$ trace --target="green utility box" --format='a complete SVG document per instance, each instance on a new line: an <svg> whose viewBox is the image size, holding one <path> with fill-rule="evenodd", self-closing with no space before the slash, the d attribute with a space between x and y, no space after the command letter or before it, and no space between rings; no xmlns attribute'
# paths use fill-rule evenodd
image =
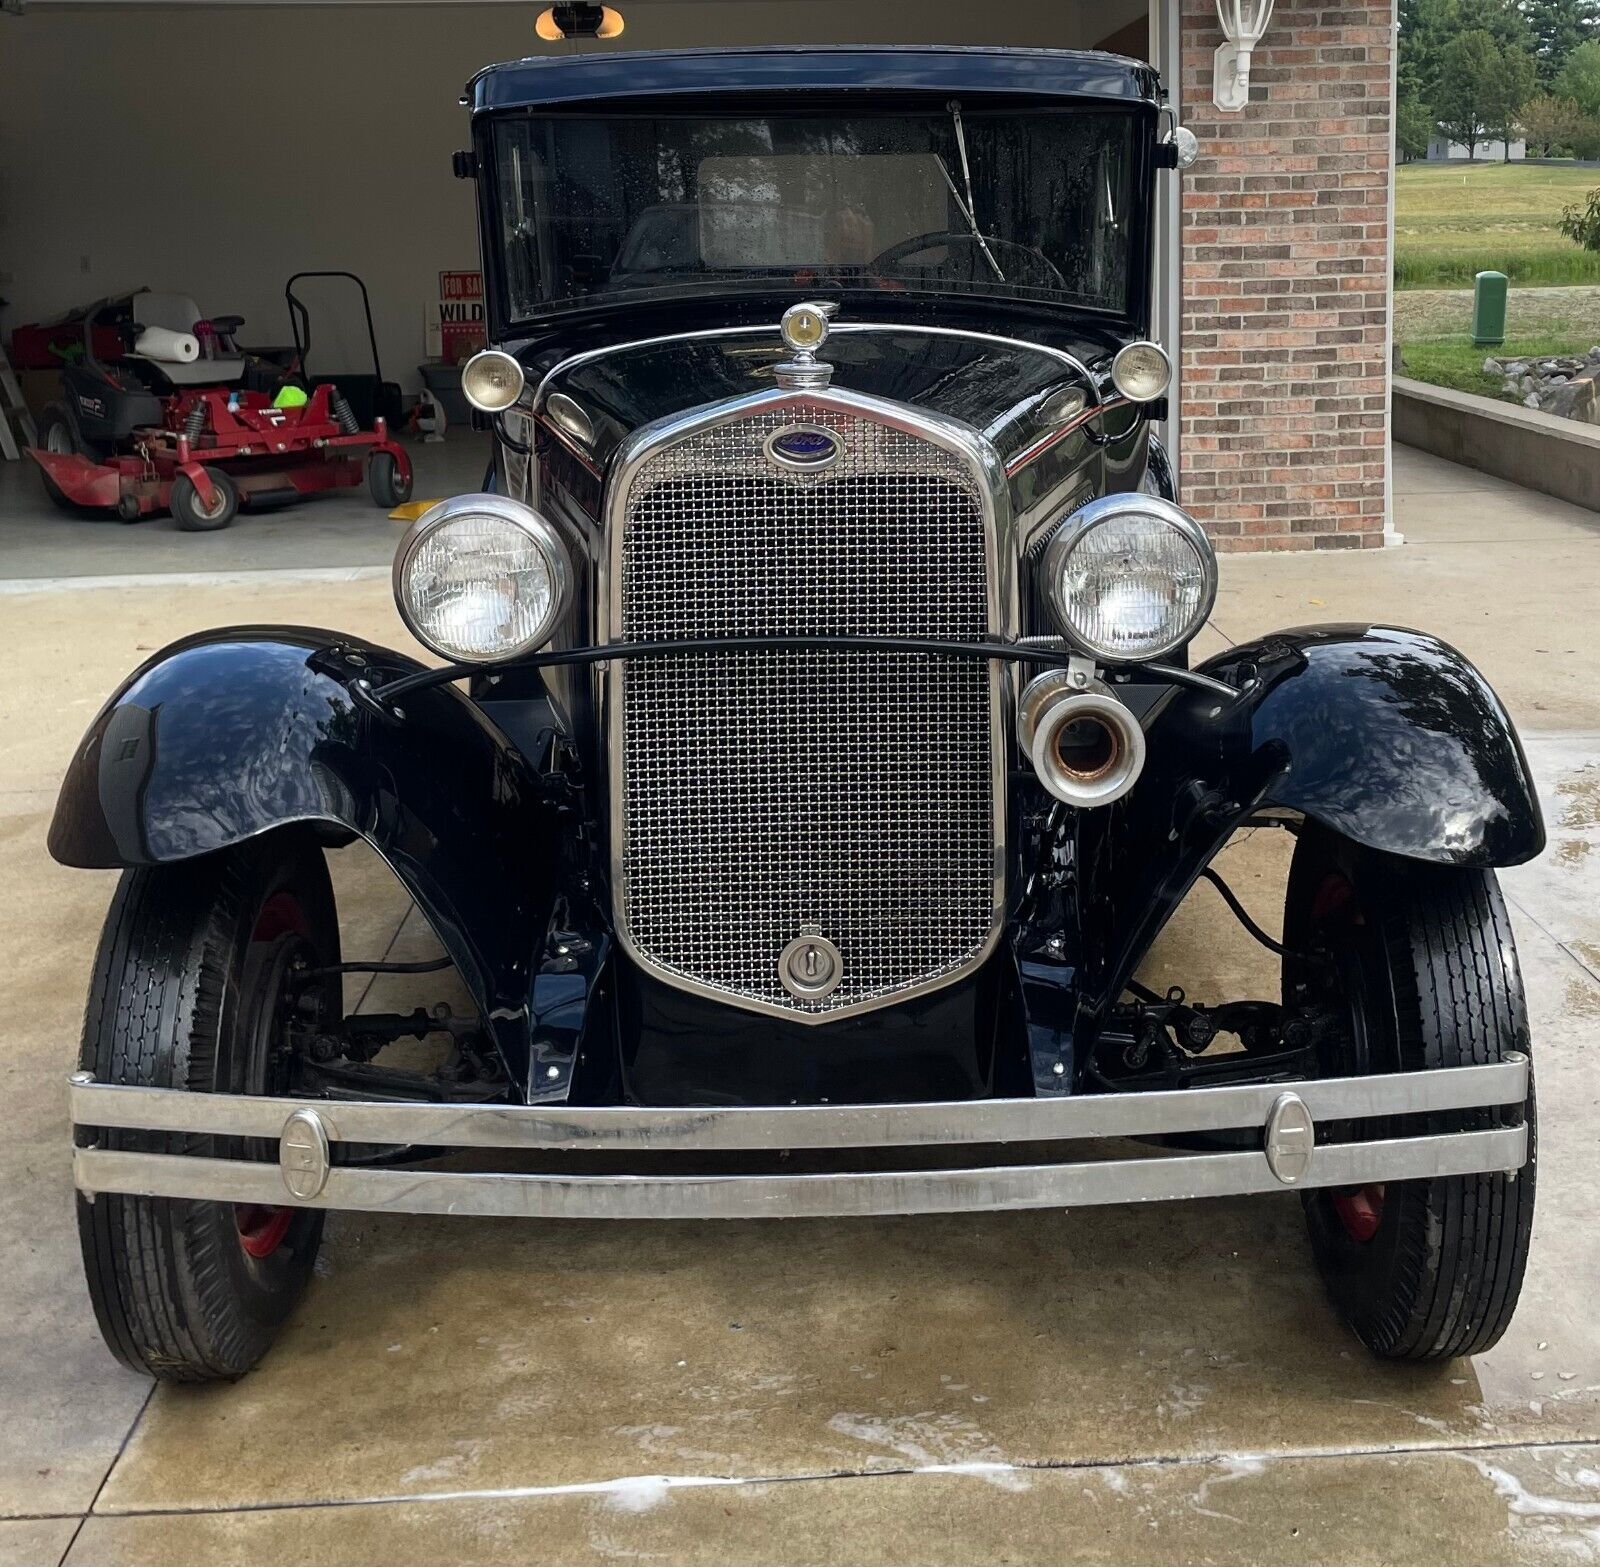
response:
<svg viewBox="0 0 1600 1567"><path fill-rule="evenodd" d="M1475 284L1472 333L1474 346L1498 345L1504 342L1507 306L1508 280L1506 275L1497 271L1482 271L1476 274Z"/></svg>

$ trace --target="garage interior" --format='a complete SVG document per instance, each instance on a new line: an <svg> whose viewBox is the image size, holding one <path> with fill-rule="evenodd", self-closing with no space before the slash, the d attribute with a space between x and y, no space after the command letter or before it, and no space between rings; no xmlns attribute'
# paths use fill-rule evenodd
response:
<svg viewBox="0 0 1600 1567"><path fill-rule="evenodd" d="M459 94L475 70L497 60L577 50L862 42L1099 47L1145 56L1149 37L1146 0L1029 0L994 10L950 0L897 0L871 5L819 0L629 0L622 38L546 43L534 33L540 7L523 3L160 4L33 0L0 14L0 291L0 330L49 319L86 302L143 287L192 295L204 312L241 314L246 344L288 342L284 281L299 270L351 270L368 284L385 374L415 395L427 346L424 315L438 304L441 274L478 268L472 186L453 177L449 156L468 136ZM368 357L358 310L346 293L311 290L319 361L354 366Z"/></svg>

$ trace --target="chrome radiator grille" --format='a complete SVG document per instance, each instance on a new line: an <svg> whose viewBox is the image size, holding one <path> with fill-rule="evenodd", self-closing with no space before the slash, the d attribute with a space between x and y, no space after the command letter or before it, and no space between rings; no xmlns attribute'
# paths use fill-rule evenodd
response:
<svg viewBox="0 0 1600 1567"><path fill-rule="evenodd" d="M620 914L636 955L677 980L790 1014L828 1015L931 982L965 966L985 948L995 919L996 830L991 745L991 671L986 661L872 652L754 652L639 661L613 666L615 823L621 834ZM965 462L928 441L834 408L790 406L701 430L645 460L628 487L614 561L620 573L620 635L626 639L863 633L979 640L988 633L988 562L983 497ZM794 997L779 981L780 954L805 928L829 938L843 961L839 987L822 999ZM825 472L793 472L767 455L767 438L797 422L832 432L842 453Z"/></svg>

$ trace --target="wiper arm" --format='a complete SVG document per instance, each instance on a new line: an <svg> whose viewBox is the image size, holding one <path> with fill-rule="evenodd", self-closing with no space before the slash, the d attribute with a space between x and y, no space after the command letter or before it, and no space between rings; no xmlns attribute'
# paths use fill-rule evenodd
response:
<svg viewBox="0 0 1600 1567"><path fill-rule="evenodd" d="M1007 281L1004 272L995 258L976 221L974 193L960 104L959 100L953 99L946 104L952 119L966 193L965 204L957 192L948 170L941 159L940 164L957 205L981 251L997 279L1003 282Z"/></svg>

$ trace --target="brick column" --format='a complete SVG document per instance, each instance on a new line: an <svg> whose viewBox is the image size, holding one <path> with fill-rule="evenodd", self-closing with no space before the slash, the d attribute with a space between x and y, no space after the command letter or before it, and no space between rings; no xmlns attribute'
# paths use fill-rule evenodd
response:
<svg viewBox="0 0 1600 1567"><path fill-rule="evenodd" d="M1212 101L1213 50L1222 39L1213 0L1173 0L1181 6L1181 118L1200 138L1200 158L1183 177L1182 495L1224 550L1378 546L1383 540L1388 412L1387 315L1391 265L1389 213L1392 0L1334 8L1302 0L1280 0L1253 62L1249 105L1240 113L1218 112Z"/></svg>

